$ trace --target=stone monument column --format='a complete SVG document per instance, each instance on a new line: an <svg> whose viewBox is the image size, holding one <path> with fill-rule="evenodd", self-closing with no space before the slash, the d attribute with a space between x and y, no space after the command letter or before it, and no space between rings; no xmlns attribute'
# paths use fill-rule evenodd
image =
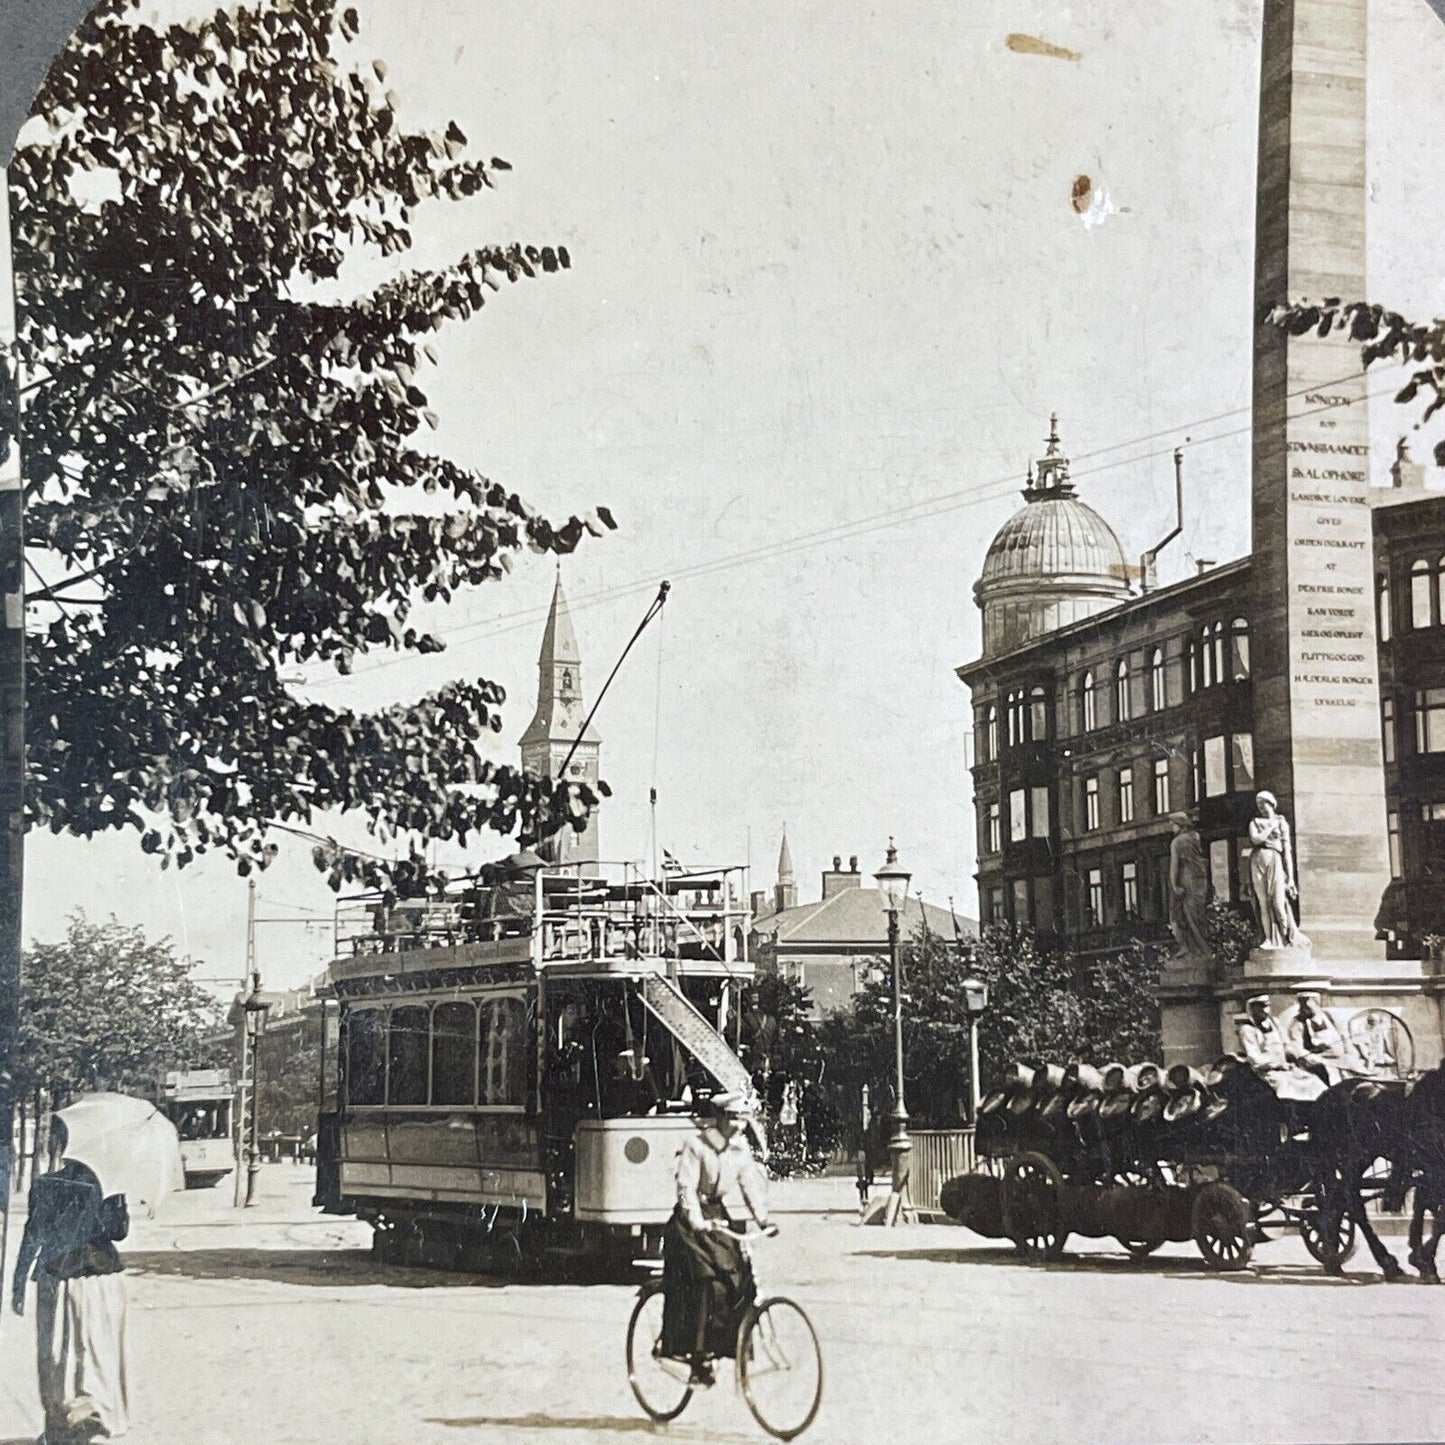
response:
<svg viewBox="0 0 1445 1445"><path fill-rule="evenodd" d="M1368 461L1370 429L1358 346L1345 339L1290 336L1262 319L1272 307L1295 301L1365 297L1366 115L1366 0L1265 0L1256 229L1252 492L1254 601L1252 626L1257 782L1274 792L1294 830L1302 926L1323 968L1383 959L1372 925L1389 875L1378 686Z"/></svg>

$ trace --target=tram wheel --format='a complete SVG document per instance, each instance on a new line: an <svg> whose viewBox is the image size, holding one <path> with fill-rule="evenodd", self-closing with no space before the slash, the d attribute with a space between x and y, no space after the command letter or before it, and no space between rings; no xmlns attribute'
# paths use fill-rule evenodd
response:
<svg viewBox="0 0 1445 1445"><path fill-rule="evenodd" d="M1062 1175L1048 1155L1028 1150L1009 1160L1004 1169L1002 1185L1004 1230L1020 1253L1053 1262L1062 1256L1068 1233L1062 1219L1061 1196Z"/></svg>
<svg viewBox="0 0 1445 1445"><path fill-rule="evenodd" d="M1355 1221L1348 1212L1328 1204L1322 1204L1317 1207L1308 1209L1299 1222L1299 1232L1310 1254L1329 1274L1340 1274L1355 1251L1358 1243Z"/></svg>
<svg viewBox="0 0 1445 1445"><path fill-rule="evenodd" d="M1192 1210L1192 1233L1207 1267L1212 1271L1223 1272L1241 1269L1249 1263L1253 1247L1250 1226L1250 1211L1248 1203L1240 1192L1227 1183L1214 1181L1204 1185L1195 1198Z"/></svg>

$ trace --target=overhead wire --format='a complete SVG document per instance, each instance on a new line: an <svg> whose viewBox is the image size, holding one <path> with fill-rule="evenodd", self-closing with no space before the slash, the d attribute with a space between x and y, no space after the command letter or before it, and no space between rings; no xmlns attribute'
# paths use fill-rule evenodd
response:
<svg viewBox="0 0 1445 1445"><path fill-rule="evenodd" d="M892 528L1000 499L1018 487L1018 476L1011 475L982 483L730 554L668 569L671 579L691 579ZM533 625L545 612L545 608L530 607L437 631L454 642L465 642L475 635L500 636ZM1242 407L1079 454L1072 463L1089 460L1165 437L1174 438L1186 427L1192 429L1251 412L1252 407ZM653 587L651 578L633 580L572 597L571 605L574 611L618 600ZM1168 446L1083 468L1071 464L1072 479L1092 477L1172 455L1174 446ZM413 655L404 652L355 667L347 674L310 680L307 686L326 686L406 663ZM1299 418L1369 402L1398 390L1398 381L1344 402L1318 406L1294 414ZM1191 449L1252 433L1252 423L1191 440ZM1286 394L1293 398L1358 379L1365 374L1360 370L1332 381L1315 382Z"/></svg>

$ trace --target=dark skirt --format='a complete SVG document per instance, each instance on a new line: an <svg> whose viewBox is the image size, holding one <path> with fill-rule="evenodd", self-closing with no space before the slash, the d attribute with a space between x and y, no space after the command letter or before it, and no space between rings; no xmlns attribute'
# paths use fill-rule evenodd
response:
<svg viewBox="0 0 1445 1445"><path fill-rule="evenodd" d="M669 1357L688 1358L697 1350L700 1310L707 1309L707 1327L702 1349L711 1356L731 1356L735 1354L737 1330L744 1312L754 1299L752 1271L737 1239L728 1233L697 1233L676 1211L664 1230L664 1281L663 1350Z"/></svg>

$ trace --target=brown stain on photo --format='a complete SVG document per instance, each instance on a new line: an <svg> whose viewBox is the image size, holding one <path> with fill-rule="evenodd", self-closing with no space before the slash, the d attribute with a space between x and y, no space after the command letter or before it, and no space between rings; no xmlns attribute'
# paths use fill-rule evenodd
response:
<svg viewBox="0 0 1445 1445"><path fill-rule="evenodd" d="M1071 194L1071 201L1073 209L1077 214L1083 214L1088 210L1093 198L1093 185L1089 176L1081 174L1073 182Z"/></svg>
<svg viewBox="0 0 1445 1445"><path fill-rule="evenodd" d="M1015 32L1007 35L1005 42L1007 48L1017 53L1037 55L1077 62L1082 58L1081 53L1064 47L1053 44L1035 36Z"/></svg>

